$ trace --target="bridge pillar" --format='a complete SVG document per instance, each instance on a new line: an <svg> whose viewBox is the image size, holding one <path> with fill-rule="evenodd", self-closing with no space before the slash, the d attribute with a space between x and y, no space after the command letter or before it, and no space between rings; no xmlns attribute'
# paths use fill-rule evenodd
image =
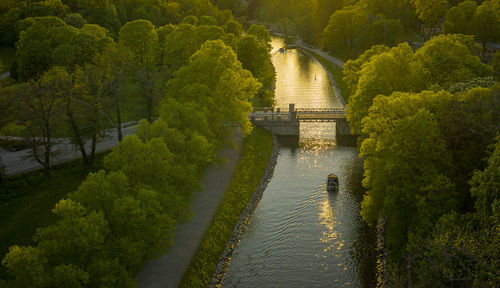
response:
<svg viewBox="0 0 500 288"><path fill-rule="evenodd" d="M336 122L336 140L338 145L349 146L355 146L357 142L357 139L358 135L352 135L349 125L349 124L346 119L337 119Z"/></svg>

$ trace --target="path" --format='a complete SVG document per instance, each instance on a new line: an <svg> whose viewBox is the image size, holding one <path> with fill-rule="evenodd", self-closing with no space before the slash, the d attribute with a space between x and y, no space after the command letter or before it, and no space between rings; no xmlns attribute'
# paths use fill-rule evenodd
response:
<svg viewBox="0 0 500 288"><path fill-rule="evenodd" d="M6 175L15 175L24 173L44 168L43 166L34 160L33 157L28 157L32 149L28 149L12 152L0 148L0 154L2 161L6 168ZM80 150L75 150L74 146L70 144L69 140L64 138L59 138L56 145L53 146L53 151L57 153L52 159L52 165L62 163L81 158L82 156ZM118 140L116 128L111 128L109 135L101 142L96 145L96 152L100 152L108 150L117 145ZM122 126L122 132L123 136L131 134L135 125L127 127L131 123L124 123Z"/></svg>
<svg viewBox="0 0 500 288"><path fill-rule="evenodd" d="M174 239L174 246L170 248L170 253L162 255L157 259L149 262L145 265L138 275L138 288L174 288L178 287L184 273L197 249L206 230L209 226L230 182L237 163L239 158L242 145L242 137L239 131L235 137L238 149L226 149L221 152L228 160L224 165L217 165L206 170L202 183L204 188L192 202L193 219L187 223L179 224L175 232Z"/></svg>
<svg viewBox="0 0 500 288"><path fill-rule="evenodd" d="M10 71L6 71L8 72L5 72L1 74L0 75L0 81L2 79L10 76Z"/></svg>
<svg viewBox="0 0 500 288"><path fill-rule="evenodd" d="M304 42L300 38L296 40L295 44L303 49L315 52L327 60L343 68L344 64L344 62L340 59L332 56L328 53L318 48L312 46Z"/></svg>

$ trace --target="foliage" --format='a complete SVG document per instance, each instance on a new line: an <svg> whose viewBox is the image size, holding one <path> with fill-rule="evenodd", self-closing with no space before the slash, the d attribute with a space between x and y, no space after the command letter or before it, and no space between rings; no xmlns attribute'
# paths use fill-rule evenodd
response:
<svg viewBox="0 0 500 288"><path fill-rule="evenodd" d="M498 184L500 180L499 159L500 146L497 138L493 152L489 158L487 167L482 171L477 170L470 181L472 186L470 191L476 198L474 212L465 215L452 212L442 216L437 223L432 234L428 238L415 237L410 245L415 260L412 264L415 275L421 275L416 279L423 285L454 286L485 287L495 286L499 279L497 268L500 254L498 220L500 189ZM423 239L424 243L418 243ZM432 279L432 283L428 280Z"/></svg>
<svg viewBox="0 0 500 288"><path fill-rule="evenodd" d="M221 255L226 247L228 241L232 234L234 226L239 219L241 213L249 201L263 175L272 152L273 140L269 133L260 128L256 127L253 131L245 140L241 157L230 184L216 213L209 228L207 229L198 249L184 275L180 287L206 287L211 279Z"/></svg>
<svg viewBox="0 0 500 288"><path fill-rule="evenodd" d="M496 80L500 80L500 53L498 50L494 55L493 59L491 63L493 69L496 75Z"/></svg>
<svg viewBox="0 0 500 288"><path fill-rule="evenodd" d="M458 82L454 84L453 84L446 90L449 92L455 94L459 94L464 93L473 88L478 87L482 87L486 88L491 87L495 84L493 77L477 77L479 78L474 78L467 81L462 82Z"/></svg>
<svg viewBox="0 0 500 288"><path fill-rule="evenodd" d="M167 94L181 101L196 101L203 107L209 111L218 111L212 117L210 123L218 136L227 134L228 128L223 127L227 123L237 123L242 129L243 134L247 135L251 130L251 125L247 116L251 109L250 101L262 85L254 79L249 71L243 69L234 52L221 41L207 41L190 59L189 64L176 71L176 77L167 83Z"/></svg>
<svg viewBox="0 0 500 288"><path fill-rule="evenodd" d="M56 165L51 169L51 178L46 178L41 171L36 171L25 174L21 176L12 176L7 178L4 186L0 188L0 212L1 226L0 233L2 236L0 243L0 254L5 255L8 251L9 246L18 245L28 245L32 244L31 239L37 228L49 225L55 221L55 216L50 212L54 205L70 191L76 190L80 184L85 179L90 169L79 160L75 160L64 164ZM96 155L95 163L92 171L102 168L102 159L106 153ZM0 278L6 278L6 272L3 266L0 270ZM37 222L32 220L37 218Z"/></svg>
<svg viewBox="0 0 500 288"><path fill-rule="evenodd" d="M388 96L396 91L407 92L416 92L438 86L446 89L454 83L467 80L476 77L490 76L491 70L487 65L482 64L479 58L470 54L476 47L471 36L458 35L442 35L434 37L421 48L415 52L405 43L399 45L387 51L382 47L375 47L367 52L355 62L348 62L345 75L350 87L355 87L351 96L349 105L352 109L347 115L353 131L357 133L361 132L362 119L366 116L375 96L380 94Z"/></svg>

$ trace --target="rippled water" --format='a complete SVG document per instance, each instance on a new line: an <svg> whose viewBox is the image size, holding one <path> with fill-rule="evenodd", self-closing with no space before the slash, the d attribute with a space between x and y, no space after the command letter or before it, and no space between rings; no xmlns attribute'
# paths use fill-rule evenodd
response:
<svg viewBox="0 0 500 288"><path fill-rule="evenodd" d="M363 191L361 186L362 172L362 164L354 147L336 147L334 123L301 123L301 139L280 139L280 150L273 177L268 185L258 206L251 218L249 225L233 254L229 268L223 281L223 287L373 287L375 279L375 235L362 220L359 214ZM295 103L297 107L334 107L338 105L326 73L321 66L299 52L292 50L284 53L275 52L273 60L277 73L277 107L288 107L288 103ZM325 190L326 176L333 171L339 176L341 190L337 193L330 193ZM273 47L277 50L280 46L281 39L273 38Z"/></svg>

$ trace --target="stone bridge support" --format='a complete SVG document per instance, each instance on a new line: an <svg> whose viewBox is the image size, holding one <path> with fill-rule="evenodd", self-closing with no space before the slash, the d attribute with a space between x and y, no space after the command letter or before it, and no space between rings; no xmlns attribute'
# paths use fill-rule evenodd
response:
<svg viewBox="0 0 500 288"><path fill-rule="evenodd" d="M334 122L336 122L336 140L338 145L349 146L351 146L356 145L358 135L352 135L350 129L349 124L345 118L343 119L338 119Z"/></svg>

